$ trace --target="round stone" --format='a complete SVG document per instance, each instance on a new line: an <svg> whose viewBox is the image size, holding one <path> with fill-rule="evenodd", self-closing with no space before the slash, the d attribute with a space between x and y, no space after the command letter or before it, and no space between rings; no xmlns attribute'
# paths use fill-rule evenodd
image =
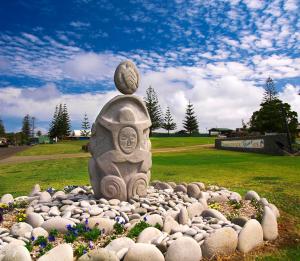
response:
<svg viewBox="0 0 300 261"><path fill-rule="evenodd" d="M277 219L278 218L280 217L280 213L278 209L274 204L270 203L269 202L269 206L273 212Z"/></svg>
<svg viewBox="0 0 300 261"><path fill-rule="evenodd" d="M191 204L191 205L187 207L188 214L191 219L196 216L200 216L202 213L206 208L202 203L198 202L194 203Z"/></svg>
<svg viewBox="0 0 300 261"><path fill-rule="evenodd" d="M119 259L114 252L104 248L97 248L95 249L90 251L86 254L82 256L77 260L80 261L95 261L99 260L112 261L119 261Z"/></svg>
<svg viewBox="0 0 300 261"><path fill-rule="evenodd" d="M161 236L162 234L162 232L156 228L154 227L149 227L145 229L140 233L140 234L137 239L137 243L149 243L149 245L152 241L153 240Z"/></svg>
<svg viewBox="0 0 300 261"><path fill-rule="evenodd" d="M188 261L198 261L202 259L202 254L201 249L198 243L193 239L189 237L181 237L172 242L168 249L165 257L165 261L183 261L181 260Z"/></svg>
<svg viewBox="0 0 300 261"><path fill-rule="evenodd" d="M178 226L179 225L177 221L171 216L166 216L163 227L163 231L169 234L170 234L170 233L172 229L173 228Z"/></svg>
<svg viewBox="0 0 300 261"><path fill-rule="evenodd" d="M26 237L26 235L31 234L32 230L33 230L32 226L24 222L18 222L20 223L16 223L11 227L11 231L10 232L13 236Z"/></svg>
<svg viewBox="0 0 300 261"><path fill-rule="evenodd" d="M174 192L180 192L187 193L187 188L183 185L178 185L174 188Z"/></svg>
<svg viewBox="0 0 300 261"><path fill-rule="evenodd" d="M119 64L115 72L114 77L114 81L117 88L121 93L126 94L133 94L137 89L139 85L139 73L134 63L128 60L123 62Z"/></svg>
<svg viewBox="0 0 300 261"><path fill-rule="evenodd" d="M154 245L150 244L141 243L137 243L131 247L125 256L124 261L163 261L165 260L163 255Z"/></svg>
<svg viewBox="0 0 300 261"><path fill-rule="evenodd" d="M150 224L151 226L155 226L156 224L160 224L158 225L163 226L163 222L162 217L158 214L154 214L150 215L147 215L146 218L146 223Z"/></svg>
<svg viewBox="0 0 300 261"><path fill-rule="evenodd" d="M265 206L262 220L261 225L262 225L263 233L264 240L275 240L278 236L278 228L277 221L276 217L270 207Z"/></svg>
<svg viewBox="0 0 300 261"><path fill-rule="evenodd" d="M73 250L71 245L67 244L60 244L44 254L43 256L38 259L38 261L51 261L58 260L69 261L73 261Z"/></svg>
<svg viewBox="0 0 300 261"><path fill-rule="evenodd" d="M136 243L133 240L127 237L120 237L122 238L118 238L109 243L105 248L105 249L116 252L116 253L120 251L121 249L126 248L128 249L134 245Z"/></svg>
<svg viewBox="0 0 300 261"><path fill-rule="evenodd" d="M40 227L44 221L44 219L40 214L32 212L33 213L29 213L26 218L26 222L32 226L33 228Z"/></svg>
<svg viewBox="0 0 300 261"><path fill-rule="evenodd" d="M261 226L259 222L255 219L251 219L245 224L243 228L239 234L238 241L238 250L244 253L246 253L263 243L263 231Z"/></svg>
<svg viewBox="0 0 300 261"><path fill-rule="evenodd" d="M26 247L18 245L16 246L8 249L8 250L6 253L6 254L2 260L3 261L30 261L32 260L29 252Z"/></svg>
<svg viewBox="0 0 300 261"><path fill-rule="evenodd" d="M244 200L254 200L252 199L259 201L260 199L260 197L257 192L256 192L252 190L251 190L247 192L244 198L246 199Z"/></svg>
<svg viewBox="0 0 300 261"><path fill-rule="evenodd" d="M5 194L1 197L0 202L1 203L6 204L8 205L13 203L14 201L14 199L12 195L10 194Z"/></svg>
<svg viewBox="0 0 300 261"><path fill-rule="evenodd" d="M220 255L228 255L232 254L235 250L237 246L238 242L238 236L234 229L229 227L223 227L225 228L218 229L216 230L212 233L205 239L203 244L201 245L202 253L205 258L212 258L213 256Z"/></svg>
<svg viewBox="0 0 300 261"><path fill-rule="evenodd" d="M204 217L211 217L216 218L225 222L228 221L226 217L218 211L214 209L206 209L208 210L204 210L201 215Z"/></svg>
<svg viewBox="0 0 300 261"><path fill-rule="evenodd" d="M47 238L49 234L44 228L40 227L37 227L33 229L31 235L32 236L35 238L39 237L40 236L45 236L43 237Z"/></svg>
<svg viewBox="0 0 300 261"><path fill-rule="evenodd" d="M74 222L68 219L59 217L54 217L49 219L45 221L44 221L41 227L45 229L45 230L49 232L53 229L59 230L57 231L61 233L65 233L68 231L67 226L69 225L74 226L75 224Z"/></svg>
<svg viewBox="0 0 300 261"><path fill-rule="evenodd" d="M28 195L33 196L34 196L38 195L41 191L40 185L39 184L35 184L32 189L30 194Z"/></svg>
<svg viewBox="0 0 300 261"><path fill-rule="evenodd" d="M178 217L179 224L184 224L182 225L188 224L189 220L189 217L187 209L184 207L183 206L180 210Z"/></svg>
<svg viewBox="0 0 300 261"><path fill-rule="evenodd" d="M231 222L242 227L246 224L249 219L246 217L240 216L242 217L239 217L233 218Z"/></svg>
<svg viewBox="0 0 300 261"><path fill-rule="evenodd" d="M187 187L187 193L189 197L192 197L197 199L198 197L199 199L200 193L201 192L199 187L195 184L189 184Z"/></svg>
<svg viewBox="0 0 300 261"><path fill-rule="evenodd" d="M41 191L39 201L42 202L46 202L44 203L49 202L51 201L51 195L46 191L42 192Z"/></svg>
<svg viewBox="0 0 300 261"><path fill-rule="evenodd" d="M88 227L91 229L95 227L99 228L102 232L104 234L110 234L113 230L114 229L113 227L115 223L116 222L108 218L94 217L92 217L88 219Z"/></svg>

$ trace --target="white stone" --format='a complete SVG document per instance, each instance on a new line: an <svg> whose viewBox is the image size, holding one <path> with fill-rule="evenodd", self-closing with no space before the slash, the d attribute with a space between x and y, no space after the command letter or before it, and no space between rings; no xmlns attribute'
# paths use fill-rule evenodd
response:
<svg viewBox="0 0 300 261"><path fill-rule="evenodd" d="M191 204L191 205L187 207L187 211L190 219L191 219L196 216L200 216L202 213L206 208L202 203L198 202L194 203Z"/></svg>
<svg viewBox="0 0 300 261"><path fill-rule="evenodd" d="M163 227L163 231L169 233L169 235L172 229L173 228L178 226L179 225L177 221L171 216L166 216Z"/></svg>
<svg viewBox="0 0 300 261"><path fill-rule="evenodd" d="M40 196L39 201L42 202L50 202L51 200L51 195L46 191L44 191L40 193Z"/></svg>
<svg viewBox="0 0 300 261"><path fill-rule="evenodd" d="M154 245L150 244L141 243L137 243L130 248L125 256L124 261L163 261L165 260L163 255Z"/></svg>
<svg viewBox="0 0 300 261"><path fill-rule="evenodd" d="M125 248L129 249L129 248L135 244L135 243L131 238L125 237L120 237L122 238L118 238L109 243L105 248L108 250L116 252L116 253Z"/></svg>
<svg viewBox="0 0 300 261"><path fill-rule="evenodd" d="M49 219L43 222L44 223L40 226L43 228L47 231L49 232L53 229L57 229L59 233L65 233L69 230L67 230L67 225L69 225L74 226L75 224L74 222L68 219L63 218L59 217L53 217Z"/></svg>
<svg viewBox="0 0 300 261"><path fill-rule="evenodd" d="M187 193L189 197L192 197L198 199L200 196L200 192L201 192L199 187L195 184L188 184L187 189Z"/></svg>
<svg viewBox="0 0 300 261"><path fill-rule="evenodd" d="M109 234L113 231L113 227L115 223L116 222L108 218L94 217L92 217L88 219L88 227L91 228L97 227L98 228L105 234Z"/></svg>
<svg viewBox="0 0 300 261"><path fill-rule="evenodd" d="M178 219L179 223L183 225L188 224L189 220L189 217L187 209L184 207L183 206L180 210L178 217Z"/></svg>
<svg viewBox="0 0 300 261"><path fill-rule="evenodd" d="M263 242L263 231L261 226L259 222L255 219L248 220L239 234L238 239L238 250L244 253L246 253L250 251L254 248L262 244Z"/></svg>
<svg viewBox="0 0 300 261"><path fill-rule="evenodd" d="M43 236L47 238L49 234L44 228L40 227L37 227L33 229L31 235L32 236L35 238L40 237L38 236Z"/></svg>
<svg viewBox="0 0 300 261"><path fill-rule="evenodd" d="M244 198L246 199L244 200L253 200L253 199L257 201L261 200L260 199L260 196L257 194L258 193L252 190L251 190L247 192Z"/></svg>
<svg viewBox="0 0 300 261"><path fill-rule="evenodd" d="M40 261L62 261L73 261L73 250L71 245L67 244L60 244L49 251L37 260Z"/></svg>
<svg viewBox="0 0 300 261"><path fill-rule="evenodd" d="M13 203L14 201L14 199L12 195L10 194L5 194L1 197L0 202L1 203L3 203L8 205L9 204Z"/></svg>
<svg viewBox="0 0 300 261"><path fill-rule="evenodd" d="M147 215L146 218L146 223L150 224L151 226L155 226L156 224L160 224L158 225L163 226L163 222L162 217L158 214L154 214L150 215Z"/></svg>
<svg viewBox="0 0 300 261"><path fill-rule="evenodd" d="M153 240L161 236L162 234L162 232L156 228L152 227L147 227L149 228L144 229L140 234L137 239L137 243L151 243L152 241Z"/></svg>
<svg viewBox="0 0 300 261"><path fill-rule="evenodd" d="M270 203L269 202L269 206L273 212L277 219L278 218L280 217L280 213L278 209L274 204Z"/></svg>
<svg viewBox="0 0 300 261"><path fill-rule="evenodd" d="M40 194L41 190L41 189L39 184L35 184L32 189L30 194L28 195L33 196L35 196Z"/></svg>
<svg viewBox="0 0 300 261"><path fill-rule="evenodd" d="M267 206L265 206L262 220L261 225L262 225L263 233L264 240L275 240L278 236L278 226L276 217L271 209Z"/></svg>
<svg viewBox="0 0 300 261"><path fill-rule="evenodd" d="M10 232L13 236L26 237L27 234L28 236L28 233L31 233L33 229L32 226L24 222L18 222L20 223L15 223L11 228Z"/></svg>
<svg viewBox="0 0 300 261"><path fill-rule="evenodd" d="M218 211L214 209L206 209L208 210L204 210L201 215L204 217L212 217L216 218L225 222L228 221L226 217L221 213Z"/></svg>
<svg viewBox="0 0 300 261"><path fill-rule="evenodd" d="M201 246L203 257L208 258L212 258L213 256L220 255L228 255L232 254L235 250L237 246L238 242L238 236L234 229L229 227L223 227L225 228L218 229L216 230L207 237L204 241L204 242Z"/></svg>
<svg viewBox="0 0 300 261"><path fill-rule="evenodd" d="M12 248L9 248L6 254L2 260L3 261L30 261L32 260L29 252L26 247L18 245Z"/></svg>
<svg viewBox="0 0 300 261"><path fill-rule="evenodd" d="M165 261L198 261L202 259L202 254L201 249L198 243L193 239L189 237L181 237L172 242L168 249L165 257Z"/></svg>
<svg viewBox="0 0 300 261"><path fill-rule="evenodd" d="M115 252L109 250L104 248L97 248L95 249L90 251L86 254L82 256L77 260L80 261L103 261L119 261L119 259L115 253Z"/></svg>
<svg viewBox="0 0 300 261"><path fill-rule="evenodd" d="M26 218L26 222L32 226L33 228L40 227L44 221L44 219L40 214L32 212L32 213L27 214Z"/></svg>

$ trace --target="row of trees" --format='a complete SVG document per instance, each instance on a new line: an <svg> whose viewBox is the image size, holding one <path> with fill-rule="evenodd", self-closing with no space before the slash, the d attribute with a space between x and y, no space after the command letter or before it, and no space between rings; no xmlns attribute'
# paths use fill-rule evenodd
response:
<svg viewBox="0 0 300 261"><path fill-rule="evenodd" d="M164 117L160 106L157 95L154 89L150 86L146 91L146 96L144 99L148 112L152 122L152 126L150 128L150 135L152 135L153 131L160 128L165 129L169 134L171 130L175 130L177 126L174 120L169 107L167 107ZM183 126L186 132L190 134L194 133L198 133L199 129L199 125L195 114L193 105L189 102L186 109L185 118L183 122Z"/></svg>

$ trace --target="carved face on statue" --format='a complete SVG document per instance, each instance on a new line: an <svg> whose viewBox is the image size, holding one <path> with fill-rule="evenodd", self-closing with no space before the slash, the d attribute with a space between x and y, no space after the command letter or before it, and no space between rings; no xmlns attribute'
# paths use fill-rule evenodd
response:
<svg viewBox="0 0 300 261"><path fill-rule="evenodd" d="M119 131L119 145L123 152L127 154L128 154L132 153L135 149L137 145L137 134L134 128L130 127L125 127Z"/></svg>

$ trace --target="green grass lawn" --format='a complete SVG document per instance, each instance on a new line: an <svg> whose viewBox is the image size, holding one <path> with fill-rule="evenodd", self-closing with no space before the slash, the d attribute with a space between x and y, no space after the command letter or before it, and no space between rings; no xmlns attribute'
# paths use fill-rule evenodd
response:
<svg viewBox="0 0 300 261"><path fill-rule="evenodd" d="M282 216L280 219L280 226L290 225L288 234L300 236L300 157L291 157L273 156L225 151L202 148L185 152L159 153L153 156L152 180L156 179L168 181L182 182L201 181L207 184L217 184L241 193L243 196L246 191L251 189L255 190L263 197L265 197L280 208ZM26 163L0 165L0 194L9 193L16 195L24 195L28 194L31 188L35 183L39 183L44 189L51 186L58 188L62 188L66 185L78 184L81 185L89 183L87 164L88 158L79 158L75 159L67 159ZM300 260L300 251L299 242L297 247L291 238L291 246L285 245L281 246L279 250L274 251L261 255L256 259L253 255L251 260ZM167 143L160 140L162 146ZM153 141L154 144L156 137Z"/></svg>
<svg viewBox="0 0 300 261"><path fill-rule="evenodd" d="M63 141L56 144L42 144L33 146L24 151L18 153L17 156L27 156L44 155L61 154L78 153L83 152L81 149L82 145L86 144L89 141L83 140L76 141ZM211 137L166 137L162 138L158 137L151 138L152 148L169 148L189 146L205 144L214 144L215 138Z"/></svg>

